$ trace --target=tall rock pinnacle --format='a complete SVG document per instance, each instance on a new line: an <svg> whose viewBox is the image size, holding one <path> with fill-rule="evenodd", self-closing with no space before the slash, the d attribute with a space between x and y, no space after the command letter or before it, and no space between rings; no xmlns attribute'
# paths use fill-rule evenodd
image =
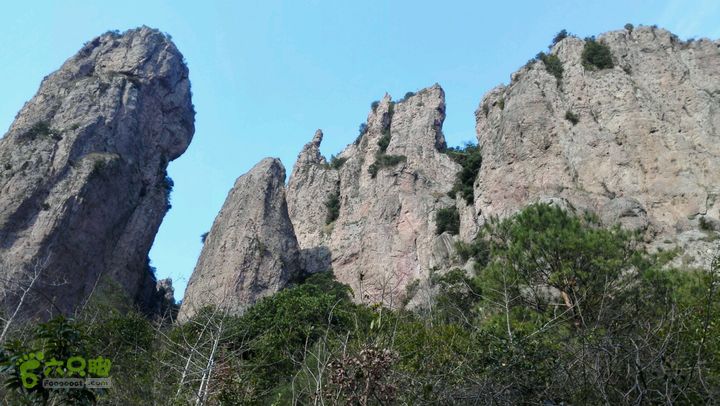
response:
<svg viewBox="0 0 720 406"><path fill-rule="evenodd" d="M44 79L36 95L22 108L7 134L0 141L0 274L2 278L0 297L4 310L11 313L22 302L20 313L29 316L46 317L54 313L71 313L96 293L110 289L124 294L133 302L148 309L153 305L156 283L147 261L147 255L159 226L169 206L168 201L172 181L165 176L168 162L180 156L188 147L194 132L194 116L187 68L181 54L169 38L156 30L143 27L122 33L107 33L88 43L58 70Z"/></svg>
<svg viewBox="0 0 720 406"><path fill-rule="evenodd" d="M307 271L314 272L332 269L338 280L351 286L358 301L379 302L398 307L408 285L416 280L427 279L432 268L446 265L455 238L447 234L436 235L435 213L438 209L455 206L455 200L447 196L459 167L449 156L443 153L445 142L441 129L445 116L445 99L442 87L434 85L395 103L386 95L369 113L365 131L357 141L340 153L337 162L326 165L323 159L308 159L319 146L320 139L316 136L300 153L288 185L288 204Z"/></svg>
<svg viewBox="0 0 720 406"><path fill-rule="evenodd" d="M285 169L278 159L266 158L253 167L249 172L239 177L229 194L207 237L200 257L188 284L178 319L184 322L204 306L214 305L240 315L247 307L263 297L275 293L300 276L300 262L298 245L288 211L285 196Z"/></svg>

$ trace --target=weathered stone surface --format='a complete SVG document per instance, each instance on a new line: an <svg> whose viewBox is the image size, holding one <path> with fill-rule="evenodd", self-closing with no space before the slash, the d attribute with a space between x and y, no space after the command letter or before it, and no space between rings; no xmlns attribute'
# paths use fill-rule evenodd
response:
<svg viewBox="0 0 720 406"><path fill-rule="evenodd" d="M37 276L21 310L22 315L45 317L52 313L70 313L101 287L116 289L147 310L154 306L155 280L147 262L147 255L161 221L167 210L170 184L166 181L166 165L185 151L194 133L194 111L191 100L188 70L179 51L166 36L156 30L143 27L120 34L107 33L86 44L79 53L65 62L60 69L44 79L37 94L22 108L7 134L0 141L0 273L3 284L0 300L5 311L13 310L20 300L22 291Z"/></svg>
<svg viewBox="0 0 720 406"><path fill-rule="evenodd" d="M633 198L623 197L612 199L600 208L600 217L603 223L607 225L611 225L618 224L625 229L632 230L639 230L643 231L648 228L649 222L646 212L641 203Z"/></svg>
<svg viewBox="0 0 720 406"><path fill-rule="evenodd" d="M720 212L720 144L718 140L720 125L720 42L707 40L684 42L665 30L640 26L632 31L622 30L607 33L597 38L611 47L615 68L589 71L580 62L585 41L569 36L551 49L563 63L564 73L560 82L545 70L543 62L536 62L516 72L510 85L495 88L485 96L476 113L478 141L483 153L483 165L475 187L475 207L482 221L492 215L505 216L542 197L562 198L580 210L588 209L599 214L608 225L618 223L628 228L646 230L647 241L670 240L686 248L700 240L691 236L681 237L682 232L697 230L699 215L718 220ZM580 119L575 125L565 117L569 110Z"/></svg>
<svg viewBox="0 0 720 406"><path fill-rule="evenodd" d="M238 178L228 196L207 237L198 262L188 284L178 319L184 322L204 306L213 305L226 310L233 314L241 314L250 305L262 297L272 294L283 288L291 281L299 277L301 272L299 250L292 224L289 217L285 195L285 169L278 159L266 158L245 174Z"/></svg>
<svg viewBox="0 0 720 406"><path fill-rule="evenodd" d="M321 139L318 135L303 149L294 168L289 184L288 197L291 218L297 231L298 242L308 258L317 253L316 257L305 261L311 272L327 268L326 255L330 258L329 264L338 280L351 286L358 301L379 302L395 306L401 303L407 285L417 279L426 279L431 269L447 265L455 236L436 236L435 214L438 209L455 205L455 201L447 196L460 167L441 151L446 147L441 129L445 116L444 91L436 85L396 103L387 94L368 115L367 131L356 144L350 145L338 155L347 161L337 170L327 167L318 150ZM386 134L391 135L385 154L404 157L400 163L378 169L375 178L368 172L380 148L378 141ZM338 193L340 202L339 217L327 225L327 209L324 204L330 193ZM475 222L471 213L463 216L463 221ZM311 264L321 264L321 268L313 269Z"/></svg>
<svg viewBox="0 0 720 406"><path fill-rule="evenodd" d="M324 157L320 153L319 147L323 137L322 131L318 130L310 143L306 144L299 155L292 172L288 185L288 211L293 224L298 241L300 245L303 268L311 273L328 270L331 265L331 257L329 247L331 226L326 225L328 218L327 199L332 195L339 196L339 172L330 168Z"/></svg>

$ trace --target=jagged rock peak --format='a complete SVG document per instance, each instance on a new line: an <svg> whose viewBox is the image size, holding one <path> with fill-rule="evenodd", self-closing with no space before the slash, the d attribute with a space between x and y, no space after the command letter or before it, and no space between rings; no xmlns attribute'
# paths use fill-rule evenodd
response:
<svg viewBox="0 0 720 406"><path fill-rule="evenodd" d="M273 294L301 275L301 270L298 245L288 213L285 195L285 169L278 158L265 158L249 171L238 178L228 196L207 237L199 259L188 285L178 319L184 322L204 306L213 305L234 314L240 314L250 305L262 297Z"/></svg>
<svg viewBox="0 0 720 406"><path fill-rule="evenodd" d="M445 118L445 94L438 84L393 102L388 94L372 105L362 135L337 156L342 159L331 167L306 163L300 159L296 162L288 186L288 208L302 252L303 263L308 273L332 269L338 279L352 287L358 301L380 302L393 306L400 305L406 286L416 280L427 278L431 268L446 264L454 237L448 235L436 236L435 211L453 205L455 201L447 196L459 167L450 157L442 152L446 146L441 127Z"/></svg>
<svg viewBox="0 0 720 406"><path fill-rule="evenodd" d="M25 298L21 314L46 318L50 313L72 313L78 305L109 289L128 296L129 300L147 309L154 309L156 298L154 277L148 265L147 254L167 208L172 183L166 176L166 165L185 151L194 134L194 115L187 69L182 55L166 35L145 26L122 33L106 33L89 42L57 71L44 78L37 93L21 110L0 145L0 269L7 282L0 295L4 309L14 309L19 302L18 292L32 282L34 291L43 293Z"/></svg>
<svg viewBox="0 0 720 406"><path fill-rule="evenodd" d="M323 134L322 130L318 129L315 133L311 141L304 146L302 150L298 156L297 163L300 164L325 164L326 162L325 158L322 155L319 148L323 139Z"/></svg>
<svg viewBox="0 0 720 406"><path fill-rule="evenodd" d="M323 133L321 129L317 129L315 133L311 142L311 143L315 148L319 148L323 138Z"/></svg>
<svg viewBox="0 0 720 406"><path fill-rule="evenodd" d="M375 104L369 113L366 125L367 131L366 143L362 144L370 147L370 152L374 153L377 140L386 134L391 125L398 129L398 134L393 136L393 142L402 145L415 145L425 147L433 147L439 150L444 150L446 143L441 128L445 118L445 93L441 86L437 83L432 86L415 92L408 92L403 98L393 101L391 96L386 93L383 98Z"/></svg>

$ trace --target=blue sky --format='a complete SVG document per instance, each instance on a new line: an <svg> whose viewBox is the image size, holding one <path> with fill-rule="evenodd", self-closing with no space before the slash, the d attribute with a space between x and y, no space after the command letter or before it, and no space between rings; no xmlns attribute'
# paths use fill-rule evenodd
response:
<svg viewBox="0 0 720 406"><path fill-rule="evenodd" d="M83 43L106 31L148 25L169 33L188 61L197 115L195 137L187 152L170 165L169 173L175 182L171 210L165 218L150 255L159 278L172 277L180 299L201 249L200 235L209 229L235 179L265 156L279 156L289 172L300 149L319 127L326 133L322 151L328 157L356 139L358 125L365 119L371 102L387 92L398 98L409 92L440 82L446 92L447 114L444 131L451 146L474 139L474 112L484 93L500 83L508 83L510 74L547 46L555 33L563 28L582 37L620 28L626 23L663 26L684 38L696 37L720 38L720 2L712 1L455 1L272 1L252 2L230 1L131 0L111 1L5 1L0 14L0 133L4 133L25 101L33 97L42 78L79 50Z"/></svg>

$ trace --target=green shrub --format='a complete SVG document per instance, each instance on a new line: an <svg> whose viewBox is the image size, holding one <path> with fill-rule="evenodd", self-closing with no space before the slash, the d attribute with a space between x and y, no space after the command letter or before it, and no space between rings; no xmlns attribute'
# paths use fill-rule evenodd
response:
<svg viewBox="0 0 720 406"><path fill-rule="evenodd" d="M169 193L172 192L172 191L174 187L174 182L171 177L170 177L166 175L164 178L163 182L163 186L165 190Z"/></svg>
<svg viewBox="0 0 720 406"><path fill-rule="evenodd" d="M555 45L564 39L568 37L569 34L568 34L567 30L563 29L561 31L556 34L552 41L552 45L550 47L554 46Z"/></svg>
<svg viewBox="0 0 720 406"><path fill-rule="evenodd" d="M632 32L634 28L633 24L629 23L626 23L624 27L626 31Z"/></svg>
<svg viewBox="0 0 720 406"><path fill-rule="evenodd" d="M209 232L204 232L206 233L201 234L201 240L202 244L205 244L207 237L209 234Z"/></svg>
<svg viewBox="0 0 720 406"><path fill-rule="evenodd" d="M459 214L456 207L452 206L453 207L439 209L436 213L436 234L440 235L444 232L448 231L451 235L455 235L459 233L460 223L460 219Z"/></svg>
<svg viewBox="0 0 720 406"><path fill-rule="evenodd" d="M703 217L699 217L699 226L701 230L706 231L714 231L714 227L713 227L712 223L711 223Z"/></svg>
<svg viewBox="0 0 720 406"><path fill-rule="evenodd" d="M547 72L554 76L559 82L562 78L564 69L562 63L557 55L551 54L545 54L544 52L540 52L537 57L540 60L544 63Z"/></svg>
<svg viewBox="0 0 720 406"><path fill-rule="evenodd" d="M471 143L467 143L464 147L454 147L448 148L445 152L456 162L461 165L461 169L456 175L455 182L450 192L448 193L450 197L455 198L458 194L465 199L468 204L473 204L474 200L474 183L480 170L482 162L482 158L479 147L475 144Z"/></svg>
<svg viewBox="0 0 720 406"><path fill-rule="evenodd" d="M384 153L389 145L391 138L390 132L388 131L387 131L383 133L382 137L378 140L377 144L379 147L379 151L380 153Z"/></svg>
<svg viewBox="0 0 720 406"><path fill-rule="evenodd" d="M377 109L380 103L380 102L376 100L371 103L371 108L374 113Z"/></svg>
<svg viewBox="0 0 720 406"><path fill-rule="evenodd" d="M330 194L325 201L325 205L328 211L326 217L326 224L330 224L338 218L341 204L339 197L339 192L337 191Z"/></svg>
<svg viewBox="0 0 720 406"><path fill-rule="evenodd" d="M367 133L368 129L367 124L365 123L361 123L358 129L359 133L357 137L354 142L355 145L359 145L361 141L363 136Z"/></svg>
<svg viewBox="0 0 720 406"><path fill-rule="evenodd" d="M341 168L347 160L349 158L343 157L338 157L335 155L331 155L331 158L328 167L332 168L337 170Z"/></svg>
<svg viewBox="0 0 720 406"><path fill-rule="evenodd" d="M610 49L606 44L596 41L594 37L585 38L585 43L582 55L582 64L587 69L606 69L613 68L614 65L612 59L612 55Z"/></svg>
<svg viewBox="0 0 720 406"><path fill-rule="evenodd" d="M579 121L579 117L574 113L570 110L567 110L565 115L565 119L569 121L574 125L576 125Z"/></svg>
<svg viewBox="0 0 720 406"><path fill-rule="evenodd" d="M406 93L403 98L397 101L397 103L401 103L416 95L416 93L414 92L406 92Z"/></svg>
<svg viewBox="0 0 720 406"><path fill-rule="evenodd" d="M388 155L383 153L379 153L375 155L376 161L368 167L368 171L371 175L372 178L375 178L379 170L383 168L395 166L396 165L407 160L407 157L402 155Z"/></svg>
<svg viewBox="0 0 720 406"><path fill-rule="evenodd" d="M44 121L39 121L32 126L24 135L30 139L34 139L40 136L50 136L53 132L48 122Z"/></svg>
<svg viewBox="0 0 720 406"><path fill-rule="evenodd" d="M364 326L362 313L355 311L355 306L350 300L348 287L335 281L330 272L322 272L311 276L301 284L281 291L272 296L262 299L252 307L240 318L236 318L227 328L227 336L242 339L226 341L226 351L239 351L244 364L249 368L245 373L249 384L253 386L262 394L270 388L283 384L291 379L297 365L295 360L302 359L307 348L326 334L336 331L350 331L357 322Z"/></svg>

